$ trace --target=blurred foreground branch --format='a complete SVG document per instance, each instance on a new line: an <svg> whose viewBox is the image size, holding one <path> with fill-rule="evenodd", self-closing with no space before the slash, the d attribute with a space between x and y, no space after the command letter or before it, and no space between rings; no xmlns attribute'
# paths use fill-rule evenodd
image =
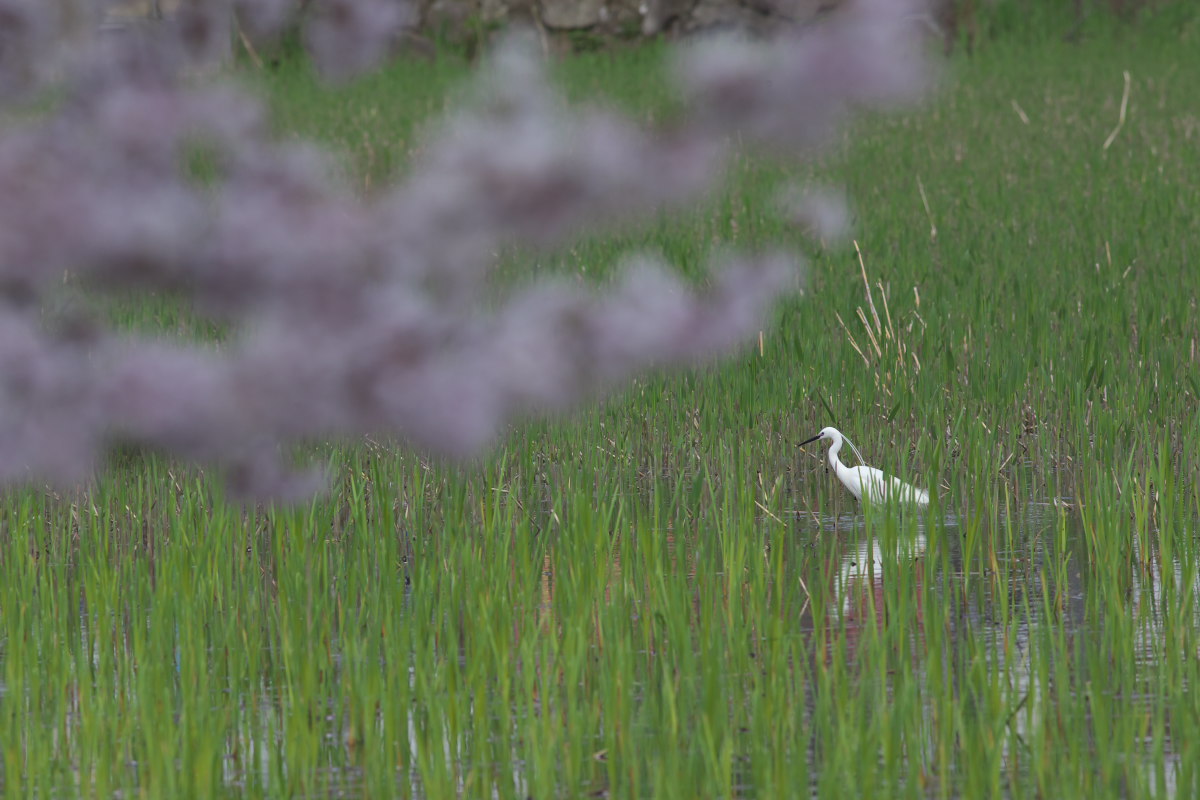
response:
<svg viewBox="0 0 1200 800"><path fill-rule="evenodd" d="M927 84L910 5L898 0L854 0L822 25L764 42L713 39L688 46L676 60L676 84L686 104L683 119L657 129L603 109L568 107L553 91L533 50L515 40L500 48L482 73L472 100L441 121L404 180L366 200L339 181L318 149L272 138L261 101L230 85L179 79L188 63L205 57L222 35L220 3L192 2L157 36L108 37L57 48L59 19L42 0L0 0L0 93L17 98L55 70L65 74L65 93L49 112L0 134L0 482L84 479L113 442L133 442L225 468L233 489L252 497L301 498L321 487L320 476L291 471L281 452L295 440L395 432L424 447L453 454L476 453L521 415L565 409L652 367L694 363L728 351L754 334L770 302L794 283L794 259L781 253L727 257L714 265L705 289L691 289L666 265L635 253L612 288L591 291L560 281L538 281L485 306L482 287L502 248L554 248L585 232L612 228L664 207L682 207L711 191L721 179L732 138L801 156L828 138L853 108L913 100ZM233 331L218 347L126 334L46 310L50 295L68 273L90 292L170 290ZM330 76L341 77L372 66L406 18L389 0L321 0L307 16L309 50ZM281 0L237 3L243 22L265 33L287 23L291 3ZM216 179L199 183L186 170L187 154L199 146L217 162ZM802 189L797 210L832 225L842 214Z"/></svg>

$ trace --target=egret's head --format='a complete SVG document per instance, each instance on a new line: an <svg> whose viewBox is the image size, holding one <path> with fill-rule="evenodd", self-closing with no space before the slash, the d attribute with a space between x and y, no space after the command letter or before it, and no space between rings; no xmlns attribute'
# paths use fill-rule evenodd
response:
<svg viewBox="0 0 1200 800"><path fill-rule="evenodd" d="M825 427L815 436L801 443L800 447L819 440L833 440L842 438L840 432L836 429L832 427Z"/></svg>

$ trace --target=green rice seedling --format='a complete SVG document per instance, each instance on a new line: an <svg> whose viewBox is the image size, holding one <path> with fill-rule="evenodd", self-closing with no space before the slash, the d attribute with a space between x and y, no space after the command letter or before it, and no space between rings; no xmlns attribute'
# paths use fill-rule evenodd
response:
<svg viewBox="0 0 1200 800"><path fill-rule="evenodd" d="M432 460L401 442L310 443L301 455L329 466L330 492L300 508L245 507L229 501L209 474L144 453L123 452L85 488L10 490L0 505L0 788L6 796L646 796L1190 796L1200 791L1200 713L1196 709L1200 406L1196 253L1196 68L1185 43L1131 35L1117 55L1101 42L998 46L949 65L955 80L920 113L863 122L838 156L808 171L847 186L858 216L855 246L814 251L802 290L744 352L695 372L649 375L577 415L520 425L488 456L466 465ZM271 98L281 136L310 135L342 149L344 170L367 193L404 171L425 120L446 106L467 66L446 58L434 64L402 63L333 94L293 64L246 80ZM496 291L546 272L603 283L628 250L655 250L677 260L692 280L709 244L805 243L770 209L793 169L746 158L732 168L729 191L681 219L662 219L555 254L511 254ZM926 513L864 512L802 441L829 423L842 427L878 465L931 490ZM570 60L561 79L571 97L605 96L650 117L674 114L651 79L665 52L658 47ZM228 335L166 297L106 309L124 326L215 342ZM1131 76L1125 124L1105 149L1119 116L1126 68Z"/></svg>

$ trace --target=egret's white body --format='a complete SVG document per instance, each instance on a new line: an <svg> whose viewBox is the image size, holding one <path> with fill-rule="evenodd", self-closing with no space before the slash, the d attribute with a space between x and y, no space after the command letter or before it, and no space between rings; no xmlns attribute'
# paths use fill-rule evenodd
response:
<svg viewBox="0 0 1200 800"><path fill-rule="evenodd" d="M929 502L928 492L907 484L895 477L886 476L880 469L862 465L851 468L844 465L838 456L844 440L843 433L832 427L826 427L817 435L801 445L820 440L831 440L831 445L828 452L828 462L840 481L860 502L881 503L892 501L927 506ZM852 450L862 459L854 445L850 443Z"/></svg>

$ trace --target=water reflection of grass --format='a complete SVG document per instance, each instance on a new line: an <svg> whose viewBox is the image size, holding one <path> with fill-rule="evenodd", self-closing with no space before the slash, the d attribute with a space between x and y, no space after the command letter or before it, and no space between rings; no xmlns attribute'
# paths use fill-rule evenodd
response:
<svg viewBox="0 0 1200 800"><path fill-rule="evenodd" d="M865 363L837 323L865 303L862 271L852 251L816 255L804 297L788 302L758 348L712 370L649 379L576 418L517 430L495 455L467 467L426 462L397 444L312 448L337 474L331 495L301 509L244 511L224 504L209 476L154 459L120 458L92 487L68 493L13 491L0 508L0 783L9 795L43 794L469 796L828 796L1190 796L1200 791L1196 519L1198 515L1197 236L1196 62L1176 46L1127 41L1134 105L1121 136L1104 152L1123 86L1109 50L1096 46L987 55L957 66L958 80L931 109L898 121L872 122L833 172L858 200L864 269L886 288L907 368L887 370L886 346ZM301 78L284 75L272 88L288 123L345 146L351 168L388 174L408 156L405 86L419 111L439 107L416 73L447 66L400 68L329 103ZM748 163L729 193L688 219L622 238L590 241L541 267L601 276L626 247L650 246L685 262L715 239L743 245L790 234L767 210L779 169ZM939 495L927 515L860 515L857 503L797 443L827 423L843 425L870 458ZM586 89L607 79L634 104L656 99L640 78L654 54L572 63L570 79ZM128 322L192 334L206 329L156 305Z"/></svg>

